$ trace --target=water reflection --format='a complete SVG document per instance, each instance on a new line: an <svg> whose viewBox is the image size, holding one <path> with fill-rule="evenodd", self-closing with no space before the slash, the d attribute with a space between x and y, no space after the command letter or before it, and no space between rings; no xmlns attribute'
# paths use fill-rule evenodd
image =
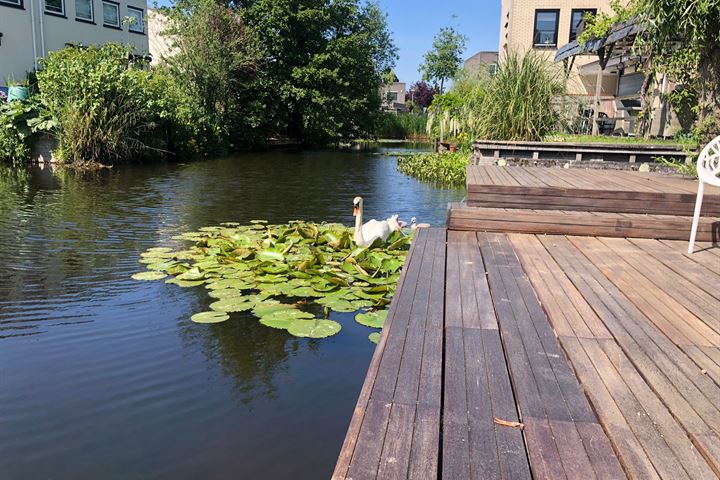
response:
<svg viewBox="0 0 720 480"><path fill-rule="evenodd" d="M140 166L90 173L0 170L0 268L4 278L0 291L0 477L13 479L156 478L327 478L332 469L374 346L367 341L368 329L356 324L349 313L332 317L344 325L338 337L316 341L300 339L260 325L249 316L239 316L222 325L192 325L188 316L205 308L211 300L202 289L183 289L158 282L134 282L128 277L142 268L137 262L140 253L153 245L173 245L172 235L225 221L245 222L258 217L281 223L295 218L352 223L352 197L364 195L368 217L384 218L394 213L436 224L444 223L446 204L462 197L462 192L439 190L399 175L393 159L369 150L345 152L263 153L177 165Z"/></svg>

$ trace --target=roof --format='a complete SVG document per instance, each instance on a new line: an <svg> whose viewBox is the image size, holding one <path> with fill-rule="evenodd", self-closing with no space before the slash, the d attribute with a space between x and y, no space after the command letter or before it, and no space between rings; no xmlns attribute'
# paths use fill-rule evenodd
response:
<svg viewBox="0 0 720 480"><path fill-rule="evenodd" d="M592 38L582 45L576 40L565 45L559 49L555 57L555 62L559 62L568 58L578 55L596 53L606 46L613 45L614 48L619 47L625 50L629 50L632 46L636 35L646 28L634 18L627 21L615 24L611 29L607 37L598 39Z"/></svg>

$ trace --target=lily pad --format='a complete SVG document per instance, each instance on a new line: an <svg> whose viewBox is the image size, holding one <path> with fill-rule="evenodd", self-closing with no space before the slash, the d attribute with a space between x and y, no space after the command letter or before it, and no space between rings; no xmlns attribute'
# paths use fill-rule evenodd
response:
<svg viewBox="0 0 720 480"><path fill-rule="evenodd" d="M380 333L378 332L374 332L368 335L368 339L373 343L377 345L379 341L380 337Z"/></svg>
<svg viewBox="0 0 720 480"><path fill-rule="evenodd" d="M141 272L134 274L130 277L135 280L148 281L156 280L160 280L166 278L167 274L163 272L157 271L147 271L145 272Z"/></svg>
<svg viewBox="0 0 720 480"><path fill-rule="evenodd" d="M362 325L373 328L382 328L384 324L387 317L387 310L380 311L376 311L367 313L356 314L355 320Z"/></svg>
<svg viewBox="0 0 720 480"><path fill-rule="evenodd" d="M183 287L204 286L214 301L206 315L208 321L221 321L227 313L252 310L262 324L275 328L310 329L304 336L316 338L335 333L340 327L336 322L316 319L283 299L290 298L296 301L338 312L356 312L367 308L383 309L392 299L411 236L395 231L384 244L380 239L368 247L356 248L352 241L352 229L339 224L294 221L281 225L272 225L263 220L244 225L229 222L216 226L202 227L199 231L186 233L173 238L194 242L189 246L175 251L167 247L154 247L141 254L140 262L146 264L149 271L139 275L139 279L160 279ZM375 327L382 326L382 314L374 313L359 314L357 322Z"/></svg>
<svg viewBox="0 0 720 480"><path fill-rule="evenodd" d="M250 297L238 296L240 297L231 297L222 299L212 303L210 307L213 311L224 312L239 312L248 311L252 309L256 306L257 302L252 300Z"/></svg>
<svg viewBox="0 0 720 480"><path fill-rule="evenodd" d="M298 337L315 338L325 338L337 334L341 329L341 325L335 321L329 320L316 320L300 319L292 322L288 328L288 332L293 335Z"/></svg>
<svg viewBox="0 0 720 480"><path fill-rule="evenodd" d="M284 310L278 310L268 314L260 318L260 323L273 328L286 329L296 320L303 319L313 319L314 315L310 313L294 309L286 309Z"/></svg>
<svg viewBox="0 0 720 480"><path fill-rule="evenodd" d="M226 313L213 311L207 311L192 315L191 320L196 323L219 323L225 321L229 319L229 317Z"/></svg>

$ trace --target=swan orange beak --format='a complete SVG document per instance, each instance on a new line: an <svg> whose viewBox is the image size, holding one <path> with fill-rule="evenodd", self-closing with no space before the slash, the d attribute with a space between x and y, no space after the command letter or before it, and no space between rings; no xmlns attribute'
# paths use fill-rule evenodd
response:
<svg viewBox="0 0 720 480"><path fill-rule="evenodd" d="M353 217L357 217L359 210L359 209L356 205L353 209Z"/></svg>

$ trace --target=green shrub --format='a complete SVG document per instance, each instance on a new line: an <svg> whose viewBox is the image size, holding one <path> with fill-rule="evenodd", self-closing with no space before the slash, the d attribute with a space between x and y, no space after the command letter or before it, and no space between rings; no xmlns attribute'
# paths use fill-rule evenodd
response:
<svg viewBox="0 0 720 480"><path fill-rule="evenodd" d="M556 97L565 94L566 90L565 76L546 58L534 52L530 51L521 56L517 53L509 52L499 66L496 74L488 84L486 93L479 112L477 128L479 137L494 140L539 141L547 134L555 129L560 119L558 110L554 107L553 102Z"/></svg>
<svg viewBox="0 0 720 480"><path fill-rule="evenodd" d="M466 168L469 163L470 155L466 152L454 152L452 153L426 153L414 155L398 157L398 168L403 174L417 178L421 180L449 186L464 186L466 181Z"/></svg>
<svg viewBox="0 0 720 480"><path fill-rule="evenodd" d="M26 162L29 158L31 137L40 121L38 117L38 106L35 98L19 101L14 101L10 103L0 102L0 162L15 163Z"/></svg>
<svg viewBox="0 0 720 480"><path fill-rule="evenodd" d="M59 147L55 154L60 160L70 163L118 163L143 160L149 157L164 157L171 154L189 155L201 151L194 139L202 125L193 99L176 84L172 77L161 71L149 71L144 64L134 62L128 49L118 44L108 44L101 47L77 48L71 47L50 53L43 61L43 70L37 73L40 100L47 114L57 122L53 132L57 138Z"/></svg>
<svg viewBox="0 0 720 480"><path fill-rule="evenodd" d="M425 129L427 121L427 116L423 114L409 113L399 113L383 112L378 118L378 122L375 131L375 137L385 139L402 139L425 138Z"/></svg>

